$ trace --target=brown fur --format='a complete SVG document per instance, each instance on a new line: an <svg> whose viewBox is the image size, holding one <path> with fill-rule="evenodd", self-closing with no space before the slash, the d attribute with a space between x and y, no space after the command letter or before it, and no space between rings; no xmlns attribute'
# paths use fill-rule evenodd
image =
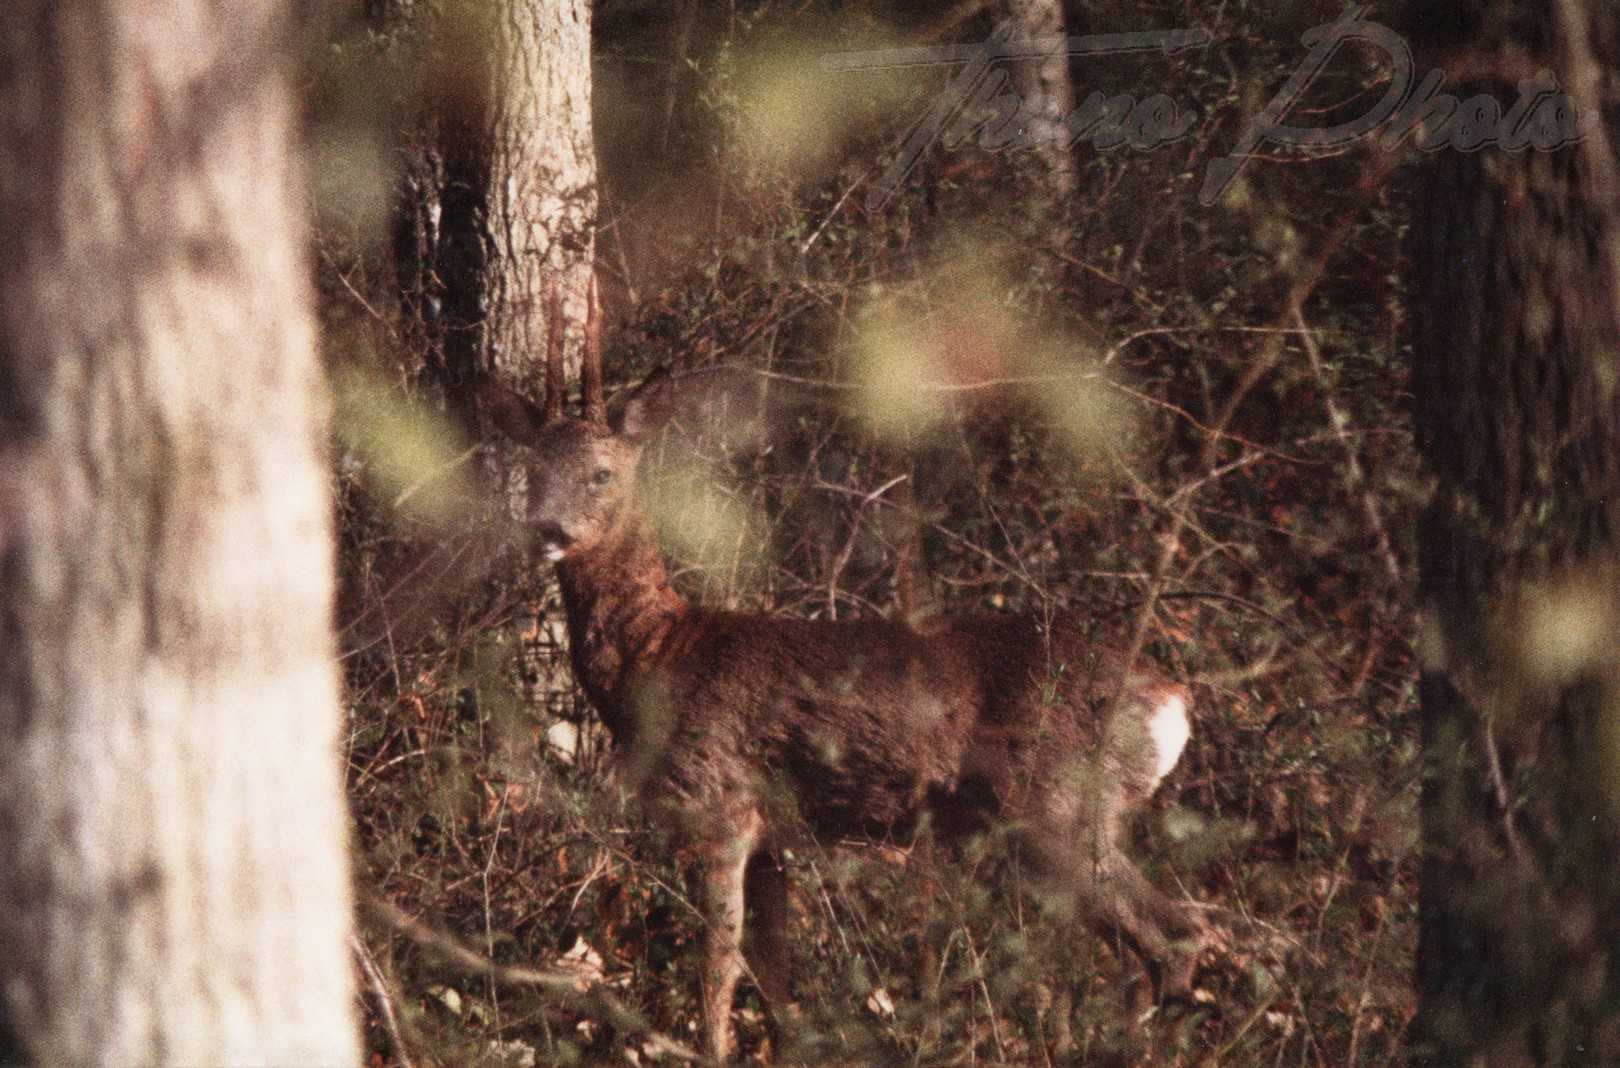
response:
<svg viewBox="0 0 1620 1068"><path fill-rule="evenodd" d="M731 1053L730 1002L741 973L744 905L752 902L757 922L749 960L774 1018L786 1005L784 881L771 851L794 833L904 839L925 817L947 843L996 826L1016 826L1027 855L1091 925L1122 937L1145 961L1162 993L1183 993L1190 982L1194 952L1178 952L1174 940L1197 941L1203 926L1194 914L1154 889L1118 847L1124 820L1157 786L1156 750L1146 728L1147 713L1180 688L1145 674L1133 675L1105 721L1108 699L1122 672L1115 652L1087 637L1076 619L999 615L955 616L917 628L889 621L816 621L707 610L691 605L671 589L655 536L635 497L634 474L641 439L659 424L668 402L667 381L652 380L634 393L613 427L569 420L549 423L521 399L502 393L487 402L503 431L534 449L529 523L557 561L577 677L607 724L643 802L690 845L707 921L704 972L705 1046L719 1060Z"/></svg>

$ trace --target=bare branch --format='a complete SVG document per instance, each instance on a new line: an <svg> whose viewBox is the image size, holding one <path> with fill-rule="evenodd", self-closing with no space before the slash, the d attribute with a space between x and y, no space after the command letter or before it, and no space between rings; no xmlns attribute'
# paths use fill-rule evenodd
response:
<svg viewBox="0 0 1620 1068"><path fill-rule="evenodd" d="M585 335L585 347L581 364L581 376L585 418L590 422L605 424L607 420L603 383L603 367L601 347L601 317L599 293L597 279L593 273L589 287L588 306Z"/></svg>
<svg viewBox="0 0 1620 1068"><path fill-rule="evenodd" d="M565 327L561 296L554 288L549 302L547 351L544 371L545 379L545 398L544 409L546 421L551 422L561 418L563 413L565 382L563 352Z"/></svg>
<svg viewBox="0 0 1620 1068"><path fill-rule="evenodd" d="M645 1047L690 1062L702 1060L700 1056L684 1044L646 1027L639 1017L606 990L577 972L565 968L539 969L501 965L480 955L449 935L434 929L382 898L369 898L366 902L368 912L397 933L422 947L438 952L458 967L509 985L538 987L562 997L576 1007L605 1020L617 1029L638 1035Z"/></svg>

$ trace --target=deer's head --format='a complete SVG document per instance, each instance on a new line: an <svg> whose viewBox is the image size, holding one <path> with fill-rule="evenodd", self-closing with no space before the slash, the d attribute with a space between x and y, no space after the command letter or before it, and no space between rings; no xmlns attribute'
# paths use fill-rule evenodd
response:
<svg viewBox="0 0 1620 1068"><path fill-rule="evenodd" d="M595 546L624 514L634 494L637 464L646 440L666 423L673 406L673 378L663 369L616 399L613 405L594 417L576 418L562 413L560 403L543 408L492 381L479 390L482 407L498 431L526 449L528 500L526 522L546 558L555 561Z"/></svg>

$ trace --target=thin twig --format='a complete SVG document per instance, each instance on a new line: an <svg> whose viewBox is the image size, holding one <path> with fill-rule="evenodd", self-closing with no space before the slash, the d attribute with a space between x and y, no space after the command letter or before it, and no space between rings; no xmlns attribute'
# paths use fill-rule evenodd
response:
<svg viewBox="0 0 1620 1068"><path fill-rule="evenodd" d="M873 167L853 182L849 186L832 206L822 221L800 245L799 250L801 255L807 253L814 244L854 191L862 185L877 172L879 168Z"/></svg>
<svg viewBox="0 0 1620 1068"><path fill-rule="evenodd" d="M383 976L370 952L358 935L352 933L349 937L350 946L364 975L377 1011L389 1036L390 1045L395 1059L400 1068L415 1068L402 1034L394 1002Z"/></svg>
<svg viewBox="0 0 1620 1068"><path fill-rule="evenodd" d="M491 835L486 861L481 874L485 936L486 941L485 952L493 959L494 943L490 889L490 877L498 852L498 846L510 789L510 783L503 787L498 803L494 829ZM498 988L493 977L487 977L488 991L493 1012L494 1024L498 1029L500 1025L500 1005Z"/></svg>
<svg viewBox="0 0 1620 1068"><path fill-rule="evenodd" d="M1513 856L1528 871L1530 867L1525 850L1518 836L1510 796L1492 726L1489 720L1482 720L1480 725L1481 743L1486 758L1492 786L1502 822L1505 839Z"/></svg>
<svg viewBox="0 0 1620 1068"><path fill-rule="evenodd" d="M1346 483L1359 497L1365 518L1374 535L1381 560L1392 585L1399 589L1402 582L1401 568L1397 560L1375 496L1368 484L1360 462L1358 450L1350 437L1349 417L1339 405L1314 337L1304 318L1302 309L1295 308L1295 319L1308 359L1324 400L1331 428L1346 458Z"/></svg>
<svg viewBox="0 0 1620 1068"><path fill-rule="evenodd" d="M837 558L830 569L827 592L827 599L829 618L836 620L837 585L842 573L852 554L864 511L870 504L896 485L905 481L908 476L903 474L893 478L865 495L857 506L847 538Z"/></svg>

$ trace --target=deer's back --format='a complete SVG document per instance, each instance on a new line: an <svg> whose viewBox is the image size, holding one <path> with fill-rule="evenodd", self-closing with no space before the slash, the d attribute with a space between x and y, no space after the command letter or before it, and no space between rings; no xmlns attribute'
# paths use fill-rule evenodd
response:
<svg viewBox="0 0 1620 1068"><path fill-rule="evenodd" d="M917 628L886 621L811 621L696 611L679 621L631 685L640 708L629 749L649 756L653 802L674 802L685 813L730 820L737 805L791 803L819 834L902 835L926 809L970 826L975 818L1014 803L1058 761L1095 752L1104 734L1097 720L1118 665L1063 617L1047 625L1032 617L997 615L947 618Z"/></svg>

